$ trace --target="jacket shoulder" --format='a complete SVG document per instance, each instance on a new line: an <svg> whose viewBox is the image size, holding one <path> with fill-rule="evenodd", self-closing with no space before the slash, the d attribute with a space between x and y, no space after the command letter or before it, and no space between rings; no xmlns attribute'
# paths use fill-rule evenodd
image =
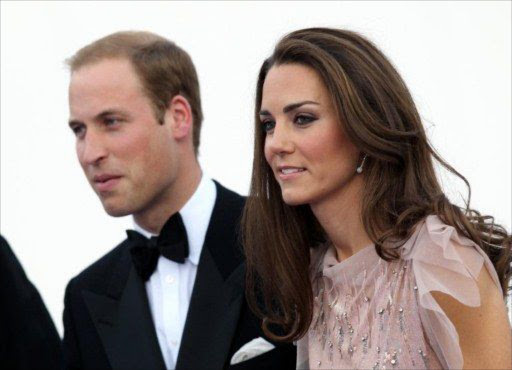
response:
<svg viewBox="0 0 512 370"><path fill-rule="evenodd" d="M121 266L130 266L129 244L127 238L115 247L83 270L70 281L68 288L73 285L81 290L86 289L94 291L98 293L105 293L108 287L107 285L113 274L117 273L117 272Z"/></svg>
<svg viewBox="0 0 512 370"><path fill-rule="evenodd" d="M216 184L217 194L217 202L215 203L220 203L221 206L231 208L236 208L242 210L245 203L246 197L239 194L225 187L215 180L212 181Z"/></svg>

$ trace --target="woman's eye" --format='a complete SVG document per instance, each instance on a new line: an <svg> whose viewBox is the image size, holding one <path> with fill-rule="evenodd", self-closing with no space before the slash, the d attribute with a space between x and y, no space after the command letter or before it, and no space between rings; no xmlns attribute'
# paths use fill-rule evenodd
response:
<svg viewBox="0 0 512 370"><path fill-rule="evenodd" d="M316 120L316 117L311 116L307 115L297 115L295 119L295 124L300 125L306 125Z"/></svg>
<svg viewBox="0 0 512 370"><path fill-rule="evenodd" d="M273 130L275 126L275 122L270 120L265 120L267 121L262 122L262 127L264 132L269 132Z"/></svg>

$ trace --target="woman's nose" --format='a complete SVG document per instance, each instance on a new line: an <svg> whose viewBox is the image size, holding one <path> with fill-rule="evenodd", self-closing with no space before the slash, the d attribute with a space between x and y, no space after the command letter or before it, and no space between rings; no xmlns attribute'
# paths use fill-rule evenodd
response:
<svg viewBox="0 0 512 370"><path fill-rule="evenodd" d="M271 134L267 134L266 140L265 144L272 153L275 154L280 155L292 153L294 149L293 136L289 127L284 123L276 123L276 124Z"/></svg>

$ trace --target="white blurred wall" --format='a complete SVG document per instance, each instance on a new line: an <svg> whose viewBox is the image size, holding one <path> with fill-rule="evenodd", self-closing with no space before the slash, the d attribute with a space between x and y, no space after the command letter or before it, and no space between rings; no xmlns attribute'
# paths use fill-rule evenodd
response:
<svg viewBox="0 0 512 370"><path fill-rule="evenodd" d="M279 37L288 31L311 26L343 27L361 32L375 42L394 63L412 91L434 145L440 154L469 180L472 186L472 205L483 212L491 214L510 229L512 223L511 206L511 2L370 2L135 2L57 2L22 2L1 2L1 132L0 231L8 239L31 279L39 289L60 332L64 289L68 280L124 238L124 230L132 225L129 217L115 219L106 215L79 168L74 151L74 139L67 125L68 111L67 98L68 72L62 62L85 44L115 31L128 29L153 31L171 39L190 53L199 73L205 119L203 124L200 162L207 173L238 192L247 194L252 162L252 113L257 70ZM461 181L442 176L446 189L454 199L467 193Z"/></svg>

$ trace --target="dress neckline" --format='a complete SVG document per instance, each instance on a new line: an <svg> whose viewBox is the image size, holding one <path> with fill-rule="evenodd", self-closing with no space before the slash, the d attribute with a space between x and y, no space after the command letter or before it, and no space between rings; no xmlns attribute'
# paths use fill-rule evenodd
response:
<svg viewBox="0 0 512 370"><path fill-rule="evenodd" d="M337 260L335 247L330 242L323 259L323 275L327 277L333 278L338 275L342 271L346 274L350 274L360 272L362 265L371 265L377 263L380 258L376 252L374 243L370 244L358 251L356 253L340 262Z"/></svg>

